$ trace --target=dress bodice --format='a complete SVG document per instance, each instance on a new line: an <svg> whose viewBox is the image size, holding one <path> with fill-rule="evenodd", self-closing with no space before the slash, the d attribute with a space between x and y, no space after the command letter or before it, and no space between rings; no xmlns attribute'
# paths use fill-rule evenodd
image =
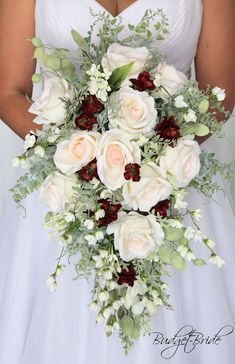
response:
<svg viewBox="0 0 235 364"><path fill-rule="evenodd" d="M196 54L198 38L200 33L202 17L202 0L136 0L134 3L124 10L121 14L124 24L137 24L142 17L146 9L162 9L169 20L169 35L157 45L162 53L166 56L167 62L173 64L180 70L184 72L188 71ZM78 30L82 35L86 35L90 25L94 20L89 12L91 7L95 12L102 11L107 11L95 0L36 0L36 12L35 16L36 22L36 34L45 42L54 46L68 48L72 50L76 47L71 36L71 28ZM126 27L124 36L128 35L129 29Z"/></svg>

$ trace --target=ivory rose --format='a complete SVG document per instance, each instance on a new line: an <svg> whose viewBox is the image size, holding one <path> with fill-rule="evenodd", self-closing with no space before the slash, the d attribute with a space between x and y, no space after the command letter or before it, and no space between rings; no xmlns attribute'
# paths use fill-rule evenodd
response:
<svg viewBox="0 0 235 364"><path fill-rule="evenodd" d="M173 191L171 184L165 179L166 175L155 163L150 162L141 166L140 173L141 178L139 182L134 182L131 180L125 183L123 187L123 195L125 203L131 208L145 212L148 212L154 206L159 202L166 199L170 196Z"/></svg>
<svg viewBox="0 0 235 364"><path fill-rule="evenodd" d="M113 95L112 100L114 107L110 107L109 112L109 128L118 128L125 131L131 137L136 139L141 136L150 133L153 129L156 124L157 116L157 110L155 109L154 100L147 92L141 92L133 89L127 86L124 86L118 91Z"/></svg>
<svg viewBox="0 0 235 364"><path fill-rule="evenodd" d="M54 156L54 162L57 168L62 172L68 175L72 174L79 170L93 160L96 156L98 148L98 143L101 135L97 132L80 131L73 134L69 140L65 140L58 143L56 152Z"/></svg>
<svg viewBox="0 0 235 364"><path fill-rule="evenodd" d="M40 190L40 199L45 205L49 206L54 213L58 213L62 212L67 209L71 205L74 192L73 187L77 187L77 180L76 176L69 177L57 172L55 174L47 177L43 183Z"/></svg>
<svg viewBox="0 0 235 364"><path fill-rule="evenodd" d="M155 216L153 215L144 216L132 211L131 213L121 215L120 213L118 220L108 225L107 230L107 234L114 234L114 240L115 248L119 250L120 256L124 261L130 261L137 258L141 259L145 259L153 252L163 243L164 233L160 225L156 220Z"/></svg>
<svg viewBox="0 0 235 364"><path fill-rule="evenodd" d="M129 73L128 78L134 78L138 76L138 74L144 70L145 63L146 63L149 57L149 52L146 47L133 48L131 47L121 45L117 43L113 43L115 44L110 45L107 51L102 60L102 66L106 69L111 72L117 68L133 62L130 74Z"/></svg>
<svg viewBox="0 0 235 364"><path fill-rule="evenodd" d="M52 77L45 80L44 85L44 90L41 96L34 98L34 103L30 107L28 111L32 113L37 115L34 121L35 123L48 125L49 124L55 124L58 126L64 123L66 115L65 102L62 101L61 98L72 98L74 94L74 91L65 79L56 77Z"/></svg>
<svg viewBox="0 0 235 364"><path fill-rule="evenodd" d="M165 155L161 157L160 162L161 167L174 177L174 182L176 187L186 187L194 177L196 177L199 173L201 165L200 162L200 153L201 153L199 145L196 141L180 138L177 143L175 147L168 146Z"/></svg>
<svg viewBox="0 0 235 364"><path fill-rule="evenodd" d="M154 93L159 97L163 99L168 99L170 95L172 96L179 92L187 82L187 78L185 74L177 70L174 66L166 64L165 62L159 64L157 68L155 69L156 75L154 83L157 89L158 90ZM159 85L163 86L165 88L159 88Z"/></svg>
<svg viewBox="0 0 235 364"><path fill-rule="evenodd" d="M140 163L140 159L141 159L139 146L134 141L130 141L127 137L123 131L114 129L106 132L102 135L99 145L99 148L97 154L97 165L98 173L100 180L104 183L106 187L112 190L115 190L121 187L125 181L124 174L125 169L125 165L131 163Z"/></svg>

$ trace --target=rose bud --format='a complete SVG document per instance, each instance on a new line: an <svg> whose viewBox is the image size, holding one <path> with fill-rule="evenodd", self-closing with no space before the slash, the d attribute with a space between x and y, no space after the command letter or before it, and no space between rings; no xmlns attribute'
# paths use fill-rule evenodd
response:
<svg viewBox="0 0 235 364"><path fill-rule="evenodd" d="M172 116L168 118L167 117L163 117L162 122L157 125L155 129L155 130L160 137L164 139L171 140L176 140L181 136L180 134L180 130L179 126L175 123L175 120L173 116Z"/></svg>
<svg viewBox="0 0 235 364"><path fill-rule="evenodd" d="M132 287L134 286L134 281L136 280L136 276L137 274L135 269L133 265L131 263L127 268L127 269L122 268L122 270L119 274L118 272L118 281L117 281L119 285L125 284L125 283Z"/></svg>
<svg viewBox="0 0 235 364"><path fill-rule="evenodd" d="M82 130L86 130L91 131L93 126L93 125L97 123L97 118L95 117L88 116L84 114L81 114L75 119L75 123L78 128Z"/></svg>
<svg viewBox="0 0 235 364"><path fill-rule="evenodd" d="M138 91L142 91L149 90L151 91L155 89L156 88L153 82L150 78L151 76L149 72L145 71L144 71L139 74L138 79L130 79L130 81L135 87Z"/></svg>
<svg viewBox="0 0 235 364"><path fill-rule="evenodd" d="M167 212L169 208L169 200L163 200L165 201L161 201L150 210L156 214L156 215L159 214L162 218L166 218L167 216Z"/></svg>
<svg viewBox="0 0 235 364"><path fill-rule="evenodd" d="M104 105L99 101L95 95L88 95L82 102L80 109L82 110L85 115L89 116L93 116L94 114L98 113L104 109Z"/></svg>
<svg viewBox="0 0 235 364"><path fill-rule="evenodd" d="M81 168L81 169L78 173L79 176L81 180L87 181L87 182L92 180L94 177L98 179L99 179L97 172L97 163L96 159L94 159L85 166Z"/></svg>
<svg viewBox="0 0 235 364"><path fill-rule="evenodd" d="M130 180L131 179L135 182L139 182L140 180L140 166L136 163L130 163L126 165L125 168L124 176L126 180Z"/></svg>

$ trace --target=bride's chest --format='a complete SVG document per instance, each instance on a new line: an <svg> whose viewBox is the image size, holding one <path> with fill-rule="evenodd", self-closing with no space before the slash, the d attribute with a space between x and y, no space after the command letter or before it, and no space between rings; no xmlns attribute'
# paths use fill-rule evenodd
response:
<svg viewBox="0 0 235 364"><path fill-rule="evenodd" d="M200 31L202 14L202 0L137 0L130 3L121 13L123 23L126 25L130 24L137 24L141 19L147 9L157 10L161 8L169 21L169 34L166 38L160 45L160 50L170 57L171 63L177 63L177 55L181 50L182 54L181 57L192 58L197 42ZM97 0L36 0L35 20L36 20L36 34L41 37L43 41L54 46L74 49L75 46L71 36L71 28L75 29L85 36L94 20L90 10L96 13L105 11L108 15L107 11ZM128 36L130 31L127 26L123 32L123 36Z"/></svg>

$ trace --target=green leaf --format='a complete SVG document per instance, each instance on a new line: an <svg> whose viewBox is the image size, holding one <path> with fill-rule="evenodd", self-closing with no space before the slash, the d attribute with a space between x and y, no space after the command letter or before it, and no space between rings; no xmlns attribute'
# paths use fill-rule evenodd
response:
<svg viewBox="0 0 235 364"><path fill-rule="evenodd" d="M159 22L157 22L154 26L156 30L160 30L161 26L161 23Z"/></svg>
<svg viewBox="0 0 235 364"><path fill-rule="evenodd" d="M49 211L50 212L47 212L44 218L45 223L49 223L51 219L53 216L53 212Z"/></svg>
<svg viewBox="0 0 235 364"><path fill-rule="evenodd" d="M209 129L206 125L199 123L197 124L190 124L181 128L181 132L182 136L190 134L194 134L198 136L204 136L208 134L209 134Z"/></svg>
<svg viewBox="0 0 235 364"><path fill-rule="evenodd" d="M66 59L62 60L61 61L61 72L64 78L68 80L69 82L73 82L76 78L75 69L73 64Z"/></svg>
<svg viewBox="0 0 235 364"><path fill-rule="evenodd" d="M44 58L45 54L45 50L43 46L41 47L39 47L35 49L34 54L34 58L38 59L42 61Z"/></svg>
<svg viewBox="0 0 235 364"><path fill-rule="evenodd" d="M205 100L202 100L198 106L198 109L201 114L203 114L207 112L209 107L209 101L207 99L203 99Z"/></svg>
<svg viewBox="0 0 235 364"><path fill-rule="evenodd" d="M169 241L177 241L182 239L184 235L184 231L183 229L175 228L169 226L165 226L167 227L164 227L165 239Z"/></svg>
<svg viewBox="0 0 235 364"><path fill-rule="evenodd" d="M183 238L180 239L175 241L176 244L179 245L188 246L188 240L187 239L183 237Z"/></svg>
<svg viewBox="0 0 235 364"><path fill-rule="evenodd" d="M33 37L31 41L34 46L37 47L41 47L42 45L41 39L37 37Z"/></svg>
<svg viewBox="0 0 235 364"><path fill-rule="evenodd" d="M128 24L128 26L129 30L133 31L135 28L135 26L131 24Z"/></svg>
<svg viewBox="0 0 235 364"><path fill-rule="evenodd" d="M193 260L193 264L197 266L202 266L206 265L206 262L202 259L198 258Z"/></svg>
<svg viewBox="0 0 235 364"><path fill-rule="evenodd" d="M41 82L42 77L41 74L36 74L36 73L32 75L32 81L33 83L37 83Z"/></svg>
<svg viewBox="0 0 235 364"><path fill-rule="evenodd" d="M125 315L121 318L120 323L120 327L124 334L124 335L128 336L133 337L135 327L134 322L134 320L130 317L126 315Z"/></svg>
<svg viewBox="0 0 235 364"><path fill-rule="evenodd" d="M178 252L173 250L171 253L169 258L170 260L171 265L176 269L182 271L186 268L186 263L184 259L182 257Z"/></svg>
<svg viewBox="0 0 235 364"><path fill-rule="evenodd" d="M87 52L85 53L89 53L89 46L85 39L75 30L73 28L71 32L73 38L75 42L81 50Z"/></svg>
<svg viewBox="0 0 235 364"><path fill-rule="evenodd" d="M61 65L60 57L59 59L55 54L51 53L53 54L48 55L45 61L45 66L55 71L58 71L60 69Z"/></svg>
<svg viewBox="0 0 235 364"><path fill-rule="evenodd" d="M131 62L114 70L111 75L109 79L109 83L112 90L112 91L116 90L120 87L124 80L126 80L128 76L130 73L133 63L134 62Z"/></svg>
<svg viewBox="0 0 235 364"><path fill-rule="evenodd" d="M173 251L172 248L167 245L162 245L159 247L158 254L159 256L162 261L169 264L171 263L170 260L170 255L172 252Z"/></svg>
<svg viewBox="0 0 235 364"><path fill-rule="evenodd" d="M209 134L209 129L206 125L202 124L198 124L198 128L196 134L198 136L204 136Z"/></svg>

